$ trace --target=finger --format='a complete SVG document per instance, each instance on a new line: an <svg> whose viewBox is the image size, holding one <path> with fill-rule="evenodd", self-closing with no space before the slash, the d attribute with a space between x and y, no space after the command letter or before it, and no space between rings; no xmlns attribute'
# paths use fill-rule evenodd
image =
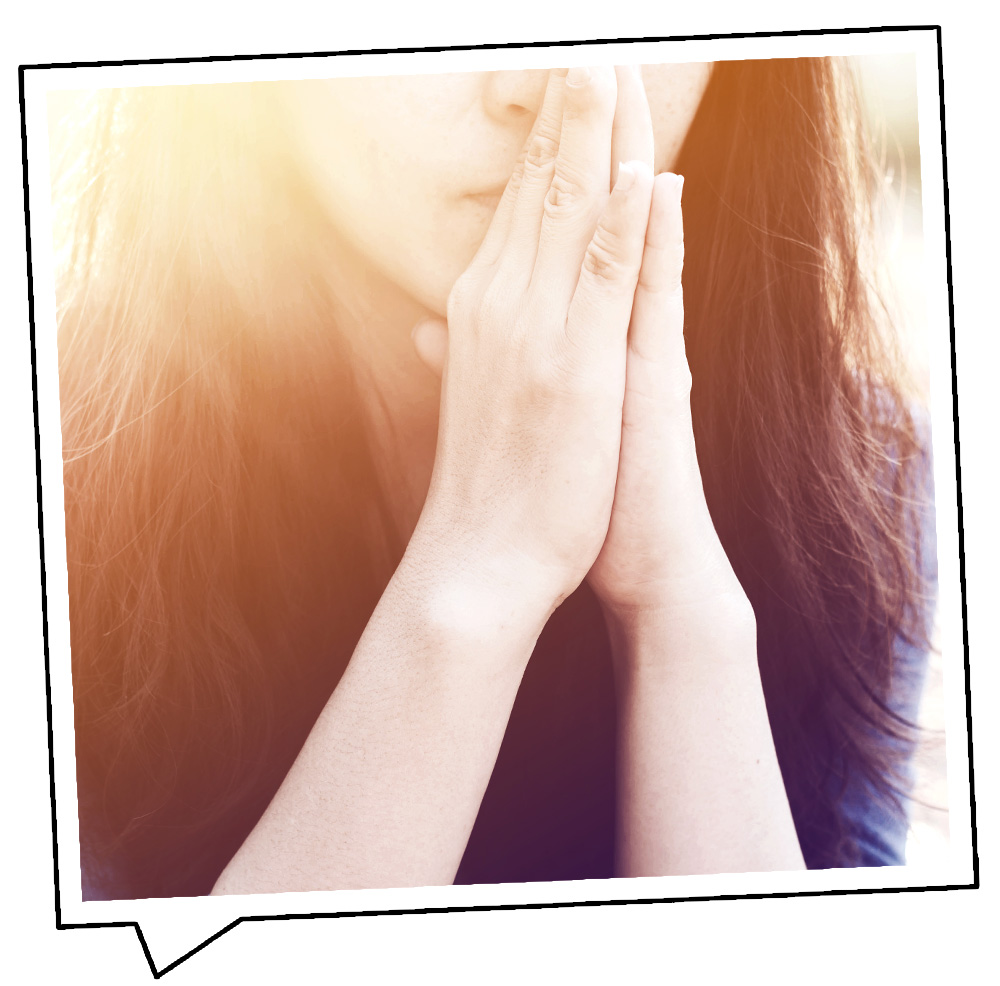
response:
<svg viewBox="0 0 1000 986"><path fill-rule="evenodd" d="M672 462L671 481L677 498L701 487L701 477L691 418L691 375L685 351L682 273L684 249L681 204L682 178L666 172L655 180L645 247L629 332L625 403L623 409L623 434L633 430L654 438L662 460Z"/></svg>
<svg viewBox="0 0 1000 986"><path fill-rule="evenodd" d="M673 381L678 391L689 391L690 383L683 338L684 318L682 275L684 249L681 205L682 177L665 172L655 178L641 269L635 295L628 341L630 366L633 360L642 374L655 373L657 390Z"/></svg>
<svg viewBox="0 0 1000 986"><path fill-rule="evenodd" d="M511 272L523 271L523 283L525 287L530 280L537 250L543 207L554 175L561 138L566 87L564 75L552 80L551 97L543 107L536 122L524 162L517 196L511 207L505 250L505 264Z"/></svg>
<svg viewBox="0 0 1000 986"><path fill-rule="evenodd" d="M612 182L616 180L618 163L625 161L637 160L646 162L650 167L654 168L654 142L651 115L640 68L636 66L624 67L620 66L616 68L617 88L617 102L612 130L611 153Z"/></svg>
<svg viewBox="0 0 1000 986"><path fill-rule="evenodd" d="M561 126L566 69L553 69L550 73L541 107L502 196L485 237L476 255L475 262L490 265L495 263L505 248L514 220L515 208L520 197L526 169L531 187L545 168L546 156L554 158L558 145Z"/></svg>
<svg viewBox="0 0 1000 986"><path fill-rule="evenodd" d="M439 378L443 375L445 362L447 357L448 337L447 323L443 319L435 318L429 318L417 323L412 332L412 339L417 353L421 360L428 369Z"/></svg>
<svg viewBox="0 0 1000 986"><path fill-rule="evenodd" d="M610 178L611 133L616 97L616 82L613 67L571 70L566 80L562 132L552 180L543 203L536 259L531 284L541 298L559 310L565 310L572 299L585 253L608 198Z"/></svg>
<svg viewBox="0 0 1000 986"><path fill-rule="evenodd" d="M587 249L566 322L567 335L592 353L595 347L617 349L624 358L626 337L643 254L643 247L654 181L651 168L644 162L632 161L620 165L618 179Z"/></svg>

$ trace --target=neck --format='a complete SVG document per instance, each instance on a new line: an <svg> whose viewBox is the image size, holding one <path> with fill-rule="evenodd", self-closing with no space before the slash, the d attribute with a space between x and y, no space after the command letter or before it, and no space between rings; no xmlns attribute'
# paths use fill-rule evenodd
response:
<svg viewBox="0 0 1000 986"><path fill-rule="evenodd" d="M351 253L331 264L337 318L342 331L350 344L359 381L360 394L370 426L383 487L399 533L408 541L424 504L434 460L440 398L440 382L421 362L412 343L411 332L419 320L431 313L393 282Z"/></svg>

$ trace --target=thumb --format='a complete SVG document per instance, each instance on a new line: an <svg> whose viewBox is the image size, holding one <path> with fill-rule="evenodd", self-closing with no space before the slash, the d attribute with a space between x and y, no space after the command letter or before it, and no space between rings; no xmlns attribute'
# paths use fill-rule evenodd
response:
<svg viewBox="0 0 1000 986"><path fill-rule="evenodd" d="M446 321L440 318L430 317L417 323L411 334L414 346L418 355L424 364L438 377L443 376L448 344L448 331Z"/></svg>

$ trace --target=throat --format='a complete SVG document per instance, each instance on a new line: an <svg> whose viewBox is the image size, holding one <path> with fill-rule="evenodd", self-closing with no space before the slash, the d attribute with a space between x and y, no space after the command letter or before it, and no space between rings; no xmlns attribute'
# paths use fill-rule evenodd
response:
<svg viewBox="0 0 1000 986"><path fill-rule="evenodd" d="M362 378L363 399L367 412L379 477L395 527L405 544L409 542L427 495L434 463L439 413L439 387L429 371L414 357L417 365L391 373L383 372L367 380Z"/></svg>
<svg viewBox="0 0 1000 986"><path fill-rule="evenodd" d="M396 531L405 544L409 542L427 495L435 456L440 402L440 381L421 361L411 340L412 327L427 311L406 309L387 320L385 312L371 312L365 320L364 330L356 336L360 344L353 349L359 392L381 487Z"/></svg>
<svg viewBox="0 0 1000 986"><path fill-rule="evenodd" d="M378 475L396 532L408 543L423 506L429 486L435 454L440 400L440 381L421 361L412 342L413 327L430 313L426 308L333 236L326 241L331 254L326 266L336 318L348 341Z"/></svg>

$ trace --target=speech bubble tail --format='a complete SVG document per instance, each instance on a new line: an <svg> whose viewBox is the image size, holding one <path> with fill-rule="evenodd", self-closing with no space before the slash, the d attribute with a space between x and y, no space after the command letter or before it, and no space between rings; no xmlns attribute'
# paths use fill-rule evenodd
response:
<svg viewBox="0 0 1000 986"><path fill-rule="evenodd" d="M137 925L137 933L154 974L158 978L193 956L239 924L242 918L236 915L220 926L218 918L207 920L205 915L187 915L176 912L167 920L155 920L148 917Z"/></svg>

